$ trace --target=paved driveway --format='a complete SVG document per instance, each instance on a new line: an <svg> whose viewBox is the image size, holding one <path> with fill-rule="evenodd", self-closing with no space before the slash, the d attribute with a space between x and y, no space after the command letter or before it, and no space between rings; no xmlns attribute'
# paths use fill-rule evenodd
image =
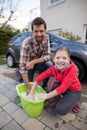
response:
<svg viewBox="0 0 87 130"><path fill-rule="evenodd" d="M40 116L36 118L32 118L27 115L23 110L20 103L20 100L17 94L16 89L16 85L20 84L19 83L15 74L17 68L13 68L13 69L7 67L7 65L0 65L0 130L36 130L87 130L87 99L86 95L83 94L81 100L81 112L78 114L71 113L71 112L64 116L60 116L56 114L55 113L53 109L48 108L44 108L43 112Z"/></svg>

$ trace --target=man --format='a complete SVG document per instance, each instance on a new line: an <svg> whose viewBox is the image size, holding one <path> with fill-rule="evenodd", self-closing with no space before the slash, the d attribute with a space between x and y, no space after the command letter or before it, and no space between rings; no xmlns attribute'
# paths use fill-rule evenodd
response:
<svg viewBox="0 0 87 130"><path fill-rule="evenodd" d="M20 72L22 76L24 82L27 88L27 95L30 91L30 87L29 82L32 82L33 81L33 77L36 70L40 70L43 71L49 68L52 64L52 62L50 60L51 56L50 55L50 45L48 36L46 34L46 22L40 17L38 17L34 19L31 24L32 34L32 36L27 38L27 39L24 40L21 48L20 59ZM43 86L41 87L46 87L46 82L47 84L48 79L43 82Z"/></svg>

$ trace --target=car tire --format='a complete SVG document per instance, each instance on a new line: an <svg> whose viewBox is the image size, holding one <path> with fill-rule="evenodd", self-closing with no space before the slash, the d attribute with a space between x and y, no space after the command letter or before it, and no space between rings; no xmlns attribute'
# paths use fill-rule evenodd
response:
<svg viewBox="0 0 87 130"><path fill-rule="evenodd" d="M77 60L73 60L77 67L79 71L79 73L78 77L81 82L84 78L85 76L85 68L83 64L80 64L82 63Z"/></svg>
<svg viewBox="0 0 87 130"><path fill-rule="evenodd" d="M12 67L10 68L14 67L15 63L13 56L9 55L7 57L7 63L8 67Z"/></svg>

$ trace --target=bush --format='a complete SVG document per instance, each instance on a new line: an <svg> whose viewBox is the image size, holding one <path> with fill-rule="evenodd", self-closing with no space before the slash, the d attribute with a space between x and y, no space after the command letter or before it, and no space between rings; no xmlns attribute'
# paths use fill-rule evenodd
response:
<svg viewBox="0 0 87 130"><path fill-rule="evenodd" d="M81 40L81 37L77 36L79 35L74 35L73 33L66 30L65 31L61 33L61 36L72 41L76 41Z"/></svg>
<svg viewBox="0 0 87 130"><path fill-rule="evenodd" d="M0 55L1 55L5 54L7 46L7 43L10 41L11 37L12 37L20 32L17 32L19 31L14 32L6 30L0 30Z"/></svg>

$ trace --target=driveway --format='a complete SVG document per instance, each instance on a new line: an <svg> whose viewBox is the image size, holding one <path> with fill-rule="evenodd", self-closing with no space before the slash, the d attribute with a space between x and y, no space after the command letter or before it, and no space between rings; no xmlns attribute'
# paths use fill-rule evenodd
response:
<svg viewBox="0 0 87 130"><path fill-rule="evenodd" d="M82 95L81 102L81 110L79 114L76 114L71 112L64 116L60 116L57 114L55 114L54 110L49 108L45 108L44 106L44 109L41 115L42 116L36 117L38 118L33 118L27 115L23 110L21 105L20 100L17 94L16 89L16 85L20 84L19 83L16 76L16 72L17 68L8 68L7 65L0 65L0 130L36 130L87 130L87 96L84 92Z"/></svg>
<svg viewBox="0 0 87 130"><path fill-rule="evenodd" d="M18 70L18 68L9 68L11 71L6 71L6 72L3 72L3 74L5 77L8 77L15 80L18 81L17 75L16 75L16 72ZM81 84L82 84L82 92L86 96L87 95L87 79L84 80ZM51 82L50 80L49 82ZM35 75L36 76L36 75ZM51 80L51 79L50 79ZM49 84L50 84L50 83Z"/></svg>

